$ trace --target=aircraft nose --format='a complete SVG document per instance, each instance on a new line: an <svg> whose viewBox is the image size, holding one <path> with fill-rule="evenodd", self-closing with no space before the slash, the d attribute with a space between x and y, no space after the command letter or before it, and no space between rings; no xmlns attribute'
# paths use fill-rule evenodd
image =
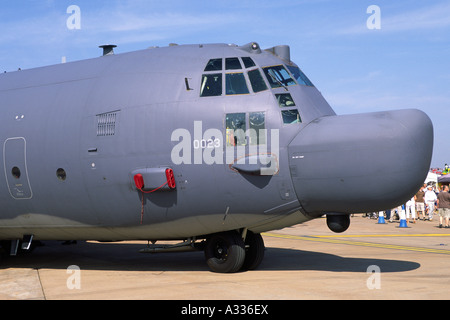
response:
<svg viewBox="0 0 450 320"><path fill-rule="evenodd" d="M290 169L296 193L305 210L310 213L320 214L329 212L346 213L360 213L386 210L404 203L411 198L424 182L430 166L433 147L433 126L428 116L418 109L348 115L323 117L315 120L306 126L294 139L289 146Z"/></svg>

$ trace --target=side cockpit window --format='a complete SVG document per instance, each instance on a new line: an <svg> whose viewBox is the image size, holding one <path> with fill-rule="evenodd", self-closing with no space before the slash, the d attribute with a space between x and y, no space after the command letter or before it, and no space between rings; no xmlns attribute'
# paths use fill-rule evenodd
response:
<svg viewBox="0 0 450 320"><path fill-rule="evenodd" d="M302 121L298 110L296 109L292 109L294 110L283 110L282 113L283 123L286 124L290 124L301 123Z"/></svg>
<svg viewBox="0 0 450 320"><path fill-rule="evenodd" d="M206 74L202 76L201 88L200 92L200 96L203 97L218 96L222 95L222 74L220 73L213 73L211 74Z"/></svg>
<svg viewBox="0 0 450 320"><path fill-rule="evenodd" d="M264 67L263 69L267 79L272 88L286 87L292 85L296 85L296 83L291 77L289 73L285 68L283 65L278 65L276 66Z"/></svg>
<svg viewBox="0 0 450 320"><path fill-rule="evenodd" d="M204 70L206 72L215 71L215 73L208 73L203 75L202 78L200 92L201 97L222 96L222 80L223 78L222 73L217 73L223 70L223 58L216 58L214 59L210 59L207 64Z"/></svg>
<svg viewBox="0 0 450 320"><path fill-rule="evenodd" d="M288 107L294 107L296 106L291 94L287 93L282 93L284 94L275 94L276 100L277 98L278 103L281 108Z"/></svg>
<svg viewBox="0 0 450 320"><path fill-rule="evenodd" d="M287 66L292 75L294 76L299 84L313 87L315 86L312 83L305 74L301 71L299 67L295 66Z"/></svg>

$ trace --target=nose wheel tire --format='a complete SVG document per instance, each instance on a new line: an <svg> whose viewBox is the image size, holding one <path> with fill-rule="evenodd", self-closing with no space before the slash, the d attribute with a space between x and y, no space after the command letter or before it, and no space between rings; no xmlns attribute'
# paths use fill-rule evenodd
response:
<svg viewBox="0 0 450 320"><path fill-rule="evenodd" d="M245 245L239 233L235 232L228 233L213 234L207 241L205 251L205 255L208 265L213 272L222 273L231 273L238 272L243 267L245 259Z"/></svg>
<svg viewBox="0 0 450 320"><path fill-rule="evenodd" d="M250 231L248 231L245 242L245 248L246 252L244 264L242 268L244 270L255 270L259 266L262 261L264 257L265 247L263 239L260 234L256 234Z"/></svg>

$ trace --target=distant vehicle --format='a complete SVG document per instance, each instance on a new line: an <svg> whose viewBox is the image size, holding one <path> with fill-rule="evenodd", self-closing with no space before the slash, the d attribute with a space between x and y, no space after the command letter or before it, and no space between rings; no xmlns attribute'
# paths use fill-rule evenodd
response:
<svg viewBox="0 0 450 320"><path fill-rule="evenodd" d="M94 59L0 74L0 133L3 169L0 173L0 239L3 250L14 255L19 247L28 250L33 240L148 240L152 242L143 252L204 250L208 266L215 272L232 272L257 268L264 256L264 243L260 233L297 224L326 215L329 227L336 232L344 232L350 224L349 214L385 210L405 202L419 189L426 177L430 164L433 145L433 126L427 115L416 109L338 116L309 79L290 58L290 47L278 46L264 50L255 42L242 46L223 44L197 45L174 45L115 55L111 46L103 46L108 54ZM157 245L156 241L181 240L179 245Z"/></svg>

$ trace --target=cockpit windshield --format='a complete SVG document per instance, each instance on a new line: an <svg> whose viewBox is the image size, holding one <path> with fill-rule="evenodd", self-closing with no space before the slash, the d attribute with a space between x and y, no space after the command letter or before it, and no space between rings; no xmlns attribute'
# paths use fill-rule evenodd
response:
<svg viewBox="0 0 450 320"><path fill-rule="evenodd" d="M299 84L309 86L314 86L312 83L305 74L301 71L299 67L295 66L287 66L289 70L296 79Z"/></svg>
<svg viewBox="0 0 450 320"><path fill-rule="evenodd" d="M283 125L301 124L302 120L299 108L293 99L295 98L289 91L288 87L299 85L314 86L297 66L286 66L282 64L260 68L251 57L229 57L227 58L216 58L210 59L206 65L201 79L200 90L200 97L207 97L230 96L256 94L272 89L281 88L285 89L287 92L280 90L274 90L273 94L280 108L281 118ZM265 112L256 112L246 113L242 112L227 114L226 121L226 126L227 146L244 146L248 144L266 144L265 137L260 137L252 133L265 129ZM250 128L246 126L247 116L249 116ZM250 135L246 136L246 129L250 129Z"/></svg>
<svg viewBox="0 0 450 320"><path fill-rule="evenodd" d="M228 58L218 58L210 59L205 67L201 82L200 97L222 96L224 92L226 96L250 94L250 87L254 93L258 93L268 89L261 72L256 65L252 58L248 57L232 57ZM272 71L274 75L275 82L279 81L276 77L276 71ZM283 74L289 74L282 66L284 70ZM295 81L290 78L293 83ZM248 81L251 86L248 86ZM186 88L189 88L188 83ZM282 81L284 79L281 75ZM277 71L277 67L274 67Z"/></svg>
<svg viewBox="0 0 450 320"><path fill-rule="evenodd" d="M289 73L285 68L283 65L278 65L276 66L264 67L263 69L267 79L272 88L286 87L292 85L296 85L296 83L291 77Z"/></svg>

